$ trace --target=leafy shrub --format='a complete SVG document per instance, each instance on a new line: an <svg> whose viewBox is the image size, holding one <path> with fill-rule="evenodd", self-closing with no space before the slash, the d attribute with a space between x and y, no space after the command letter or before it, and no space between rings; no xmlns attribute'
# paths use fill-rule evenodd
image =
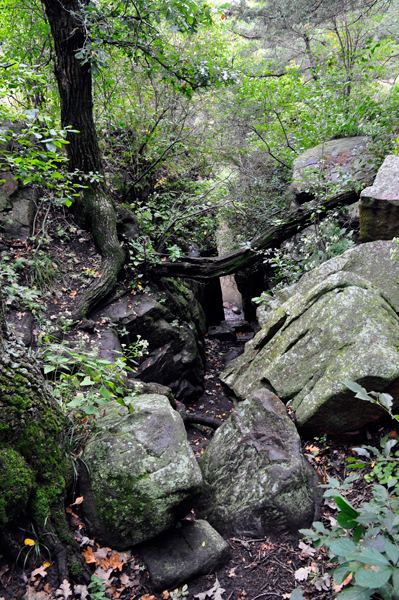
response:
<svg viewBox="0 0 399 600"><path fill-rule="evenodd" d="M80 412L85 416L98 416L100 410L111 401L115 401L133 411L131 404L132 396L126 392L126 372L132 370L126 365L127 358L123 356L116 359L115 363L98 358L98 349L88 351L84 344L76 349L70 348L66 345L49 344L41 351L44 362L44 374L51 377L50 381L55 397L64 409ZM139 357L146 353L148 345L147 340L138 339L136 343L129 347L129 361L134 361L134 357Z"/></svg>
<svg viewBox="0 0 399 600"><path fill-rule="evenodd" d="M333 574L335 586L341 586L345 580L349 583L348 576L352 575L349 588L339 592L337 597L341 600L368 600L377 589L384 600L397 600L399 596L399 498L392 496L385 487L380 485L374 486L372 492L372 499L356 509L342 496L346 488L359 478L358 474L346 479L342 487L336 479L330 479L329 483L321 487L327 488L324 497L329 499L334 498L338 508L337 525L333 525L329 531L321 522L313 522L313 530L306 529L300 530L318 549L323 545L328 549L331 562L336 564Z"/></svg>

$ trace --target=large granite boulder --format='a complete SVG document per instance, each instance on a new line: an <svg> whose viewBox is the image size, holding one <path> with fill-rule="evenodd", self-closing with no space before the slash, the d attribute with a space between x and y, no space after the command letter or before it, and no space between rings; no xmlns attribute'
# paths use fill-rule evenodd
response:
<svg viewBox="0 0 399 600"><path fill-rule="evenodd" d="M191 521L185 520L161 536L145 544L141 549L141 554L150 571L151 581L155 589L162 590L168 589L186 582L190 579L216 571L230 556L230 547L208 522L203 520Z"/></svg>
<svg viewBox="0 0 399 600"><path fill-rule="evenodd" d="M369 242L375 240L389 240L396 236L399 236L399 155L391 155L386 157L378 172L375 180L372 186L366 188L361 192L359 205L360 227L360 238L362 242Z"/></svg>
<svg viewBox="0 0 399 600"><path fill-rule="evenodd" d="M82 505L84 516L91 532L101 544L121 550L152 538L168 529L188 512L193 498L200 490L202 479L200 470L188 442L183 422L179 414L171 408L169 401L166 397L153 394L140 396L132 401L133 413L129 413L127 408L115 403L107 407L106 416L96 421L100 431L89 441L84 451L80 480L81 493L84 498Z"/></svg>
<svg viewBox="0 0 399 600"><path fill-rule="evenodd" d="M265 388L260 388L239 405L217 432L201 459L201 468L204 480L202 493L199 500L199 508L213 526L222 533L260 537L282 530L296 531L301 527L307 527L314 519L316 507L316 476L305 460L301 452L301 442L295 426L288 416L284 405L275 395Z"/></svg>
<svg viewBox="0 0 399 600"><path fill-rule="evenodd" d="M335 273L342 272L354 273L367 280L380 290L381 294L385 295L399 314L399 260L392 260L391 255L393 250L397 248L396 244L390 241L376 241L359 245L348 250L340 256L331 259L322 264L317 268L304 274L297 283L278 291L274 297L265 296L265 302L260 305L257 310L257 319L261 327L265 327L273 311L296 294L304 295L314 286L323 282L326 278Z"/></svg>
<svg viewBox="0 0 399 600"><path fill-rule="evenodd" d="M338 433L352 431L381 415L381 408L354 398L344 384L344 380L353 380L370 390L380 391L384 390L398 398L397 387L399 383L399 318L387 295L365 279L353 273L344 271L332 274L303 294L297 293L273 311L263 328L246 346L244 354L230 364L220 378L234 391L238 398L245 399L254 391L264 386L269 388L292 407L299 427L310 433Z"/></svg>
<svg viewBox="0 0 399 600"><path fill-rule="evenodd" d="M376 169L374 163L374 158L368 150L369 139L366 135L357 137L336 139L320 144L313 148L307 150L294 160L291 190L297 202L302 203L312 199L319 189L325 190L327 185L332 196L343 189L354 189L357 185L370 183L376 175Z"/></svg>
<svg viewBox="0 0 399 600"><path fill-rule="evenodd" d="M148 355L135 370L136 376L142 381L159 383L171 388L176 398L183 402L200 396L204 390L205 358L205 315L193 292L179 281L162 278L159 285L151 283L151 291L144 294L128 294L93 315L95 322L105 317L118 328L120 341L128 347L137 340L138 336L149 342Z"/></svg>

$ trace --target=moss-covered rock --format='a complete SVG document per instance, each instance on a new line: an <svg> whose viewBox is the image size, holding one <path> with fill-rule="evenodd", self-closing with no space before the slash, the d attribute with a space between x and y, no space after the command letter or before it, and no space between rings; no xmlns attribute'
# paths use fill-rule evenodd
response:
<svg viewBox="0 0 399 600"><path fill-rule="evenodd" d="M202 482L202 477L194 456L188 444L185 429L180 415L172 409L166 397L153 394L141 396L133 401L134 412L130 415L126 408L116 404L109 406L106 416L97 422L101 430L86 446L83 459L89 469L90 479L86 469L82 467L81 490L84 500L82 506L86 520L92 532L101 543L119 549L123 549L151 538L161 533L186 514L193 496L198 493Z"/></svg>
<svg viewBox="0 0 399 600"><path fill-rule="evenodd" d="M0 488L1 492L0 499L0 527L12 522L27 505L30 496L34 488L35 478L34 474L32 470L21 455L11 448L3 448L0 452Z"/></svg>
<svg viewBox="0 0 399 600"><path fill-rule="evenodd" d="M176 398L181 401L199 397L204 391L205 357L205 315L193 292L179 280L162 278L159 285L152 284L150 293L133 295L127 294L95 315L95 321L106 316L122 330L121 341L128 346L136 341L138 336L149 342L149 354L136 369L136 376L144 382L155 382L170 387Z"/></svg>
<svg viewBox="0 0 399 600"><path fill-rule="evenodd" d="M367 280L352 273L339 272L329 276L304 294L297 293L270 314L263 329L246 346L245 353L228 366L221 378L243 400L253 391L263 386L267 387L292 406L299 426L313 432L337 433L354 430L366 423L381 416L381 409L372 404L355 399L342 382L346 379L356 381L370 390L391 392L398 402L399 396L396 390L399 380L399 319L387 295L381 292Z"/></svg>
<svg viewBox="0 0 399 600"><path fill-rule="evenodd" d="M3 467L0 479L0 530L9 525L24 508L40 526L51 513L52 507L62 499L65 493L65 480L69 475L69 468L64 451L64 418L60 409L47 389L38 366L32 357L27 356L23 345L9 341L0 350L0 461ZM15 490L14 497L10 496L11 490Z"/></svg>
<svg viewBox="0 0 399 600"><path fill-rule="evenodd" d="M170 589L186 582L192 578L214 572L229 558L230 548L223 538L215 531L207 521L201 520L191 521L185 520L159 537L141 546L141 554L149 569L152 583L155 589L161 590Z"/></svg>
<svg viewBox="0 0 399 600"><path fill-rule="evenodd" d="M340 272L353 273L365 279L375 286L388 300L399 313L399 260L391 260L391 251L397 247L392 241L384 241L380 240L359 245L348 250L344 253L327 261L315 269L304 274L297 283L278 291L274 297L267 298L265 302L257 308L257 316L259 324L262 328L266 326L273 311L296 294L305 295L316 285L321 283L332 274Z"/></svg>
<svg viewBox="0 0 399 600"><path fill-rule="evenodd" d="M219 428L204 454L200 464L204 479L203 488L199 501L199 509L206 515L209 522L221 533L238 534L261 537L283 529L294 531L310 525L315 514L316 504L316 477L302 456L300 439L295 427L286 412L284 404L271 392L263 388L248 397L230 416L226 422Z"/></svg>

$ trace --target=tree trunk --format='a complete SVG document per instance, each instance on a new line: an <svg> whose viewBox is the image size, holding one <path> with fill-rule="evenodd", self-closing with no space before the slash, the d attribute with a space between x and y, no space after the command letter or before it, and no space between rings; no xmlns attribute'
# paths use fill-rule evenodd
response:
<svg viewBox="0 0 399 600"><path fill-rule="evenodd" d="M92 79L89 62L83 65L75 58L76 52L85 45L85 31L81 21L74 15L79 14L82 4L76 0L43 0L50 25L55 47L56 61L55 73L60 94L61 112L61 122L63 127L69 126L80 133L68 133L67 151L69 160L69 171L74 172L76 168L83 173L96 172L103 176L103 168L93 116ZM115 285L118 273L123 265L125 257L118 240L116 226L116 211L103 179L99 182L90 184L73 206L75 216L80 224L92 232L96 246L102 256L101 276L87 291L77 310L76 317L81 317L91 310Z"/></svg>
<svg viewBox="0 0 399 600"><path fill-rule="evenodd" d="M316 208L301 206L295 211L289 214L286 220L278 225L270 227L254 239L244 249L235 251L220 257L212 257L186 258L181 262L163 262L155 266L152 272L158 276L169 276L189 278L197 280L205 280L213 277L233 274L245 267L262 259L262 251L271 248L278 248L282 242L292 237L311 224L310 220ZM329 211L343 205L353 204L358 198L354 191L346 191L324 202L325 209L318 216L319 220L325 218Z"/></svg>
<svg viewBox="0 0 399 600"><path fill-rule="evenodd" d="M68 576L68 564L76 563L75 576L86 573L86 568L78 547L67 525L64 505L67 482L70 478L71 468L65 455L64 434L64 417L58 405L47 388L38 364L26 351L25 347L9 335L2 308L2 299L0 291L0 550L16 560L19 553L22 563L31 547L24 545L24 538L32 538L35 542L42 533L46 532L46 536L42 538L42 543L50 549L53 557L57 560L60 580ZM43 546L38 545L30 555L34 559L36 550L43 550L43 559L48 557Z"/></svg>

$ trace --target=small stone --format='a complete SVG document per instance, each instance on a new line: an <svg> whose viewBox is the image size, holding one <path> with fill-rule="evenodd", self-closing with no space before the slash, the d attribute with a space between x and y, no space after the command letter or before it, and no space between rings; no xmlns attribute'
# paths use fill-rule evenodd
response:
<svg viewBox="0 0 399 600"><path fill-rule="evenodd" d="M225 541L209 523L203 520L193 521L181 521L181 526L172 529L163 535L148 543L142 549L143 558L149 569L153 586L155 590L170 589L183 583L192 578L207 574L215 571L228 560L230 553L229 545Z"/></svg>

